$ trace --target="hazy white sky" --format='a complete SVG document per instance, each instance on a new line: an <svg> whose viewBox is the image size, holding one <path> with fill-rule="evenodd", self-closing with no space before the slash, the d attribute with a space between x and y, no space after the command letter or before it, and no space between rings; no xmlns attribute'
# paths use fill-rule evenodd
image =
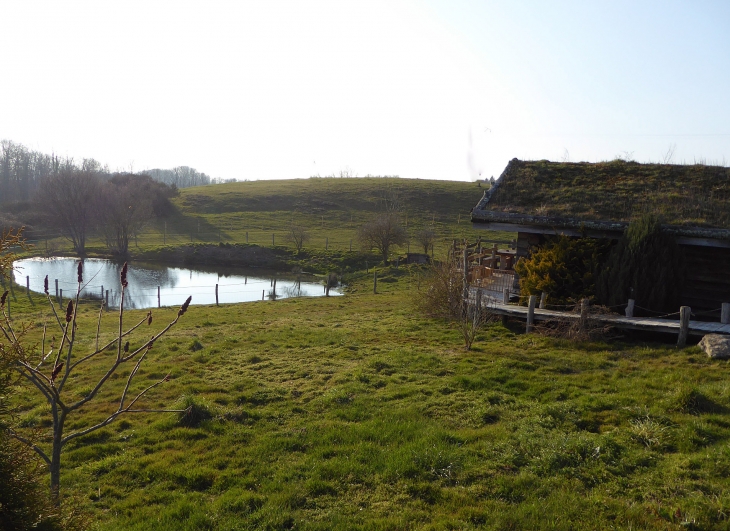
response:
<svg viewBox="0 0 730 531"><path fill-rule="evenodd" d="M4 0L0 20L0 137L75 158L92 157L118 170L189 165L214 177L245 179L294 178L351 171L358 174L462 180L499 175L510 158L591 161L630 157L638 161L660 161L674 144L673 162L730 162L730 1L590 1L449 0L287 1L60 1Z"/></svg>

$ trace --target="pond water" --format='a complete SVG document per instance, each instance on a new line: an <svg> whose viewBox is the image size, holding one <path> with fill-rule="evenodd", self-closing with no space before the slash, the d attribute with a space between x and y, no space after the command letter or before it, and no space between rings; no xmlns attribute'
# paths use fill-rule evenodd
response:
<svg viewBox="0 0 730 531"><path fill-rule="evenodd" d="M125 308L145 309L158 306L158 288L161 306L179 306L192 294L192 304L216 304L215 286L218 285L218 303L233 303L305 296L325 296L323 284L310 277L285 277L278 273L257 270L250 275L245 269L190 269L151 264L135 263L128 266L128 286L125 292ZM49 292L53 297L56 293L56 280L64 298L74 297L77 289L77 258L30 258L14 261L14 279L18 285L25 286L28 277L31 291L43 293L45 275L49 280ZM99 300L108 295L109 307L118 307L120 296L120 274L122 265L107 260L89 258L84 261L82 298ZM340 289L330 289L329 295L343 295Z"/></svg>

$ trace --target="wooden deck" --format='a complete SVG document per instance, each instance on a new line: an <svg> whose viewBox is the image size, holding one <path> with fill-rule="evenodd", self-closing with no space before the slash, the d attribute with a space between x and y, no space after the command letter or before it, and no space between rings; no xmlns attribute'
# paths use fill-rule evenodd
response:
<svg viewBox="0 0 730 531"><path fill-rule="evenodd" d="M592 314L587 317L590 321L598 322L618 328L670 333L678 334L680 327L679 320L639 317L630 318L615 314L601 315ZM502 303L502 294L482 290L482 305L497 315L501 315L527 319L528 307ZM695 321L689 320L689 335L702 336L710 333L723 334L730 334L730 324L723 324L716 322ZM535 308L534 313L534 320L580 320L580 315L576 313L542 309Z"/></svg>

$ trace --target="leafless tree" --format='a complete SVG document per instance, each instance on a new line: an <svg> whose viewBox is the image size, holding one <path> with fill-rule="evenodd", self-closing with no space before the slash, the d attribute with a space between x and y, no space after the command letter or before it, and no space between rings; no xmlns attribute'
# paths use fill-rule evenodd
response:
<svg viewBox="0 0 730 531"><path fill-rule="evenodd" d="M45 293L61 337L60 342L50 340L50 349L46 351L46 330L45 326L40 353L28 347L23 338L27 328L16 326L9 318L5 309L7 290L0 299L0 349L16 352L15 370L41 393L48 403L52 420L50 439L50 451L18 431L11 430L10 435L33 449L49 466L51 494L60 504L59 492L62 448L69 442L104 427L123 414L146 412L183 412L178 410L140 408L138 402L151 390L169 380L170 374L149 385L135 386L134 379L156 341L174 326L186 311L191 301L190 296L182 306L174 319L152 336L147 335L137 340L137 345L130 347L133 333L144 324L152 326L152 312L130 327L124 330L124 301L127 284L127 263L121 270L121 297L117 331L112 339L100 343L100 328L103 311L103 302L99 313L95 344L85 353L78 353L74 350L79 339L77 328L77 317L79 298L83 286L82 263L78 264L78 288L75 300L70 301L65 309L57 309L48 291L48 276L45 280ZM69 416L94 399L105 385L122 366L131 366L116 407L102 421L64 435L65 424ZM66 386L71 386L73 381L72 373L83 364L110 351L115 351L110 360L108 368L89 392L82 399L74 399L78 392L69 392Z"/></svg>
<svg viewBox="0 0 730 531"><path fill-rule="evenodd" d="M387 264L389 254L391 247L404 244L408 241L407 233L400 220L399 216L393 212L378 214L374 219L364 225L359 229L358 236L359 240L363 246L369 249L377 249L383 258L383 263Z"/></svg>
<svg viewBox="0 0 730 531"><path fill-rule="evenodd" d="M302 249L304 244L310 240L310 234L303 226L292 223L289 227L287 237L288 241L292 242L296 248L298 252Z"/></svg>
<svg viewBox="0 0 730 531"><path fill-rule="evenodd" d="M130 239L136 235L153 217L153 203L155 195L154 184L150 177L141 175L118 175L103 185L99 207L100 229L105 238L106 244L113 254L122 257L127 257Z"/></svg>
<svg viewBox="0 0 730 531"><path fill-rule="evenodd" d="M64 169L57 174L45 178L37 193L36 199L49 224L57 228L72 243L74 250L79 257L84 257L86 240L94 225L96 209L101 182L97 172L90 170Z"/></svg>
<svg viewBox="0 0 730 531"><path fill-rule="evenodd" d="M428 254L430 250L433 250L436 234L433 228L425 227L416 232L415 238L417 242L421 245L425 254Z"/></svg>
<svg viewBox="0 0 730 531"><path fill-rule="evenodd" d="M463 271L452 261L434 263L430 269L427 280L427 288L419 291L416 300L416 304L427 316L446 320L452 324L460 333L464 341L465 349L470 349L479 331L494 316L485 305L470 305L468 299L468 291L463 278Z"/></svg>

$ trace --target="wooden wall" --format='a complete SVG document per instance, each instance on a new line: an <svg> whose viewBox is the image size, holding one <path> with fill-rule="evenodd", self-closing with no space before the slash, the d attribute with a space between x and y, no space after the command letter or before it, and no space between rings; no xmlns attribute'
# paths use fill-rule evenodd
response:
<svg viewBox="0 0 730 531"><path fill-rule="evenodd" d="M705 311L719 309L723 302L730 302L730 249L724 248L693 246L681 246L685 252L687 268L687 280L682 289L682 304L689 306L695 311ZM719 311L716 318L719 319Z"/></svg>

